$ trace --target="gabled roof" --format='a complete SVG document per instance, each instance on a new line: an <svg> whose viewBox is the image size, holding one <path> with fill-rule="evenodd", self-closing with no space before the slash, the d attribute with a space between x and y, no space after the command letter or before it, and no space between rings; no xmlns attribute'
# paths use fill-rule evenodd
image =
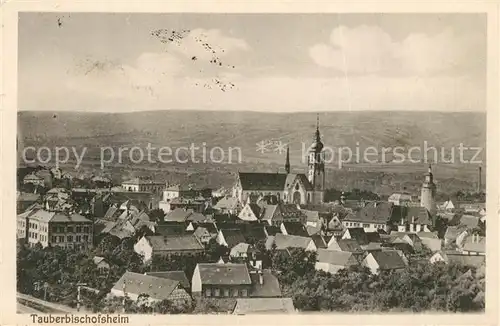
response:
<svg viewBox="0 0 500 326"><path fill-rule="evenodd" d="M278 250L281 250L289 248L299 248L306 249L312 240L310 237L305 237L290 235L286 235L279 233L277 233L274 237L274 239L276 246Z"/></svg>
<svg viewBox="0 0 500 326"><path fill-rule="evenodd" d="M192 213L193 215L193 210L189 209L177 208L168 213L165 217L164 219L165 221L174 222L184 222L189 218Z"/></svg>
<svg viewBox="0 0 500 326"><path fill-rule="evenodd" d="M406 267L406 265L400 254L393 250L389 251L377 251L369 253L375 260L379 266L379 269L382 270L401 269Z"/></svg>
<svg viewBox="0 0 500 326"><path fill-rule="evenodd" d="M105 262L106 262L105 258L100 256L94 256L93 259L94 264L98 265L100 263L104 261Z"/></svg>
<svg viewBox="0 0 500 326"><path fill-rule="evenodd" d="M462 233L467 231L467 227L465 226L448 226L444 235L444 237L445 239L454 240Z"/></svg>
<svg viewBox="0 0 500 326"><path fill-rule="evenodd" d="M191 213L186 220L191 222L202 223L207 223L211 222L213 223L215 221L212 216L208 215L205 215L201 213L195 212Z"/></svg>
<svg viewBox="0 0 500 326"><path fill-rule="evenodd" d="M357 228L349 228L345 231L348 232L349 232L350 237L355 240L360 244L366 244L369 242L365 232L363 228L359 227L355 227Z"/></svg>
<svg viewBox="0 0 500 326"><path fill-rule="evenodd" d="M214 206L213 208L217 210L230 210L235 209L240 206L240 204L237 197L224 197L218 201Z"/></svg>
<svg viewBox="0 0 500 326"><path fill-rule="evenodd" d="M238 298L236 301L236 305L234 309L233 314L243 315L248 314L291 314L296 312L293 302L291 298L256 298L242 299Z"/></svg>
<svg viewBox="0 0 500 326"><path fill-rule="evenodd" d="M174 290L179 286L179 281L136 273L130 272L125 272L125 274L117 281L113 287L113 289L120 291L124 290L123 286L125 283L125 293L133 293L137 295L142 294L147 294L151 298L159 300L169 299Z"/></svg>
<svg viewBox="0 0 500 326"><path fill-rule="evenodd" d="M263 220L267 221L271 221L277 217L281 217L278 205L265 205L263 208L263 212L261 218Z"/></svg>
<svg viewBox="0 0 500 326"><path fill-rule="evenodd" d="M156 272L146 272L146 275L177 281L178 281L183 288L188 289L190 288L190 283L184 271L160 271Z"/></svg>
<svg viewBox="0 0 500 326"><path fill-rule="evenodd" d="M268 236L273 236L277 234L277 233L281 233L281 232L280 228L276 226L272 226L266 225L265 227L264 225L265 231Z"/></svg>
<svg viewBox="0 0 500 326"><path fill-rule="evenodd" d="M466 239L463 245L463 250L466 251L476 252L481 253L485 253L486 251L486 237L484 237L476 235L471 235L466 238Z"/></svg>
<svg viewBox="0 0 500 326"><path fill-rule="evenodd" d="M282 203L278 204L280 212L284 220L291 219L301 218L302 219L306 219L306 214L298 207L294 204L289 204Z"/></svg>
<svg viewBox="0 0 500 326"><path fill-rule="evenodd" d="M471 229L478 227L480 218L475 216L465 214L461 216L459 224Z"/></svg>
<svg viewBox="0 0 500 326"><path fill-rule="evenodd" d="M331 250L325 249L317 249L317 258L318 262L331 264L334 265L347 267L350 266L357 265L357 261L352 252L340 251Z"/></svg>
<svg viewBox="0 0 500 326"><path fill-rule="evenodd" d="M196 250L202 250L205 248L193 234L187 234L185 235L159 236L147 236L145 237L152 247L153 251L173 251Z"/></svg>
<svg viewBox="0 0 500 326"><path fill-rule="evenodd" d="M358 221L362 222L375 223L386 224L389 220L393 212L393 208L394 204L389 202L370 202L364 207L355 215L349 215L343 219L349 221Z"/></svg>
<svg viewBox="0 0 500 326"><path fill-rule="evenodd" d="M250 172L252 173L239 172L238 178L240 183L243 190L251 190L274 191L284 191L286 179L288 174L272 173L258 173Z"/></svg>
<svg viewBox="0 0 500 326"><path fill-rule="evenodd" d="M243 234L239 229L235 229L231 230L225 229L227 230L220 230L222 233L226 242L228 246L228 248L232 248L238 244L240 243L244 243L245 242L245 238Z"/></svg>
<svg viewBox="0 0 500 326"><path fill-rule="evenodd" d="M376 232L365 232L367 242L370 243L381 243L382 241L380 235L380 233Z"/></svg>
<svg viewBox="0 0 500 326"><path fill-rule="evenodd" d="M258 297L262 298L271 297L281 297L282 294L279 282L276 276L273 275L270 270L263 270L262 273L263 280L263 284L260 284L259 276L258 273L250 273L251 278L253 286L252 290L249 297Z"/></svg>
<svg viewBox="0 0 500 326"><path fill-rule="evenodd" d="M310 236L306 228L302 223L298 222L282 222L283 225L288 234L288 235L292 235L304 237L308 237Z"/></svg>
<svg viewBox="0 0 500 326"><path fill-rule="evenodd" d="M355 252L360 252L363 250L362 249L359 243L354 239L341 239L336 241L338 245L342 251Z"/></svg>
<svg viewBox="0 0 500 326"><path fill-rule="evenodd" d="M202 285L248 285L252 284L248 269L246 264L234 264L230 263L226 264L206 263L199 263L197 266L199 270Z"/></svg>
<svg viewBox="0 0 500 326"><path fill-rule="evenodd" d="M328 247L328 243L322 235L318 234L315 234L311 236L311 239L314 241L316 248L326 248Z"/></svg>
<svg viewBox="0 0 500 326"><path fill-rule="evenodd" d="M305 174L288 174L286 180L285 185L287 189L291 187L296 182L294 181L298 179L300 183L302 183L306 191L312 191L314 190L311 184L307 178Z"/></svg>
<svg viewBox="0 0 500 326"><path fill-rule="evenodd" d="M248 252L251 247L249 244L245 243L239 243L230 249L230 256L236 256L241 253L248 253Z"/></svg>
<svg viewBox="0 0 500 326"><path fill-rule="evenodd" d="M436 233L432 232L418 232L417 234L419 238L423 238L438 239L438 235Z"/></svg>
<svg viewBox="0 0 500 326"><path fill-rule="evenodd" d="M170 223L162 223L155 226L155 233L156 233L163 236L170 236L175 235L190 234L194 232L186 231L187 226L186 223L180 222L172 222Z"/></svg>

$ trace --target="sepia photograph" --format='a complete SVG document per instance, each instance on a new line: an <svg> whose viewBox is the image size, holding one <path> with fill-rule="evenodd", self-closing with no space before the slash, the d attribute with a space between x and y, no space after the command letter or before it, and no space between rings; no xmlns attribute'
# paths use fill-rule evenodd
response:
<svg viewBox="0 0 500 326"><path fill-rule="evenodd" d="M128 324L134 315L185 315L424 314L485 313L486 297L487 224L499 214L487 207L487 182L492 161L487 165L488 81L488 17L486 13L339 13L54 12L18 12L17 28L16 237L15 256L16 310L33 324L56 323Z"/></svg>

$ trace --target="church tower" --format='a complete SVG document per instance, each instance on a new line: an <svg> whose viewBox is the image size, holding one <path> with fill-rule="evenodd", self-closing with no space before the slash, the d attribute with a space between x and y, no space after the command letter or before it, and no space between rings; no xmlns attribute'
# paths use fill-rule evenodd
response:
<svg viewBox="0 0 500 326"><path fill-rule="evenodd" d="M427 208L433 217L436 213L436 204L435 202L436 186L434 182L431 166L429 164L428 171L425 175L425 178L421 190L421 201L420 206Z"/></svg>
<svg viewBox="0 0 500 326"><path fill-rule="evenodd" d="M321 138L319 128L319 113L317 116L317 124L312 145L309 149L308 156L308 172L307 177L313 188L312 198L311 198L310 202L315 204L323 202L323 198L325 183L325 167L324 162L323 143L321 142Z"/></svg>

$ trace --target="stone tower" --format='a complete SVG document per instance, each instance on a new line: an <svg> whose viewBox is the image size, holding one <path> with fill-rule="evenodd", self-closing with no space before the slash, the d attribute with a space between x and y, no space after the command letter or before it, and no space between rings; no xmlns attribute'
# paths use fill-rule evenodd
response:
<svg viewBox="0 0 500 326"><path fill-rule="evenodd" d="M436 204L435 202L436 186L434 182L433 177L431 165L429 165L428 170L429 171L425 174L425 178L421 190L421 201L420 206L427 208L433 217L436 213Z"/></svg>
<svg viewBox="0 0 500 326"><path fill-rule="evenodd" d="M308 170L307 177L313 188L313 192L311 200L312 203L323 203L323 194L325 186L325 169L323 148L324 146L321 139L319 128L319 114L317 117L317 124L312 145L309 149L308 156Z"/></svg>

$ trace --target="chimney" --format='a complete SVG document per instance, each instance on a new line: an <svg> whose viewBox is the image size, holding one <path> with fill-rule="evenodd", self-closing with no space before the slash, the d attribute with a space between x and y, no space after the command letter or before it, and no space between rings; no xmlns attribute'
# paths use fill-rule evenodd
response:
<svg viewBox="0 0 500 326"><path fill-rule="evenodd" d="M263 285L264 281L263 278L263 274L262 270L260 270L258 271L259 279L259 284L262 285Z"/></svg>
<svg viewBox="0 0 500 326"><path fill-rule="evenodd" d="M415 222L415 218L416 217L412 216L412 224L416 223Z"/></svg>
<svg viewBox="0 0 500 326"><path fill-rule="evenodd" d="M402 217L400 221L400 224L403 225L404 225L404 218Z"/></svg>
<svg viewBox="0 0 500 326"><path fill-rule="evenodd" d="M477 187L478 187L477 191L479 194L482 190L482 168L480 167L478 167L478 180Z"/></svg>

